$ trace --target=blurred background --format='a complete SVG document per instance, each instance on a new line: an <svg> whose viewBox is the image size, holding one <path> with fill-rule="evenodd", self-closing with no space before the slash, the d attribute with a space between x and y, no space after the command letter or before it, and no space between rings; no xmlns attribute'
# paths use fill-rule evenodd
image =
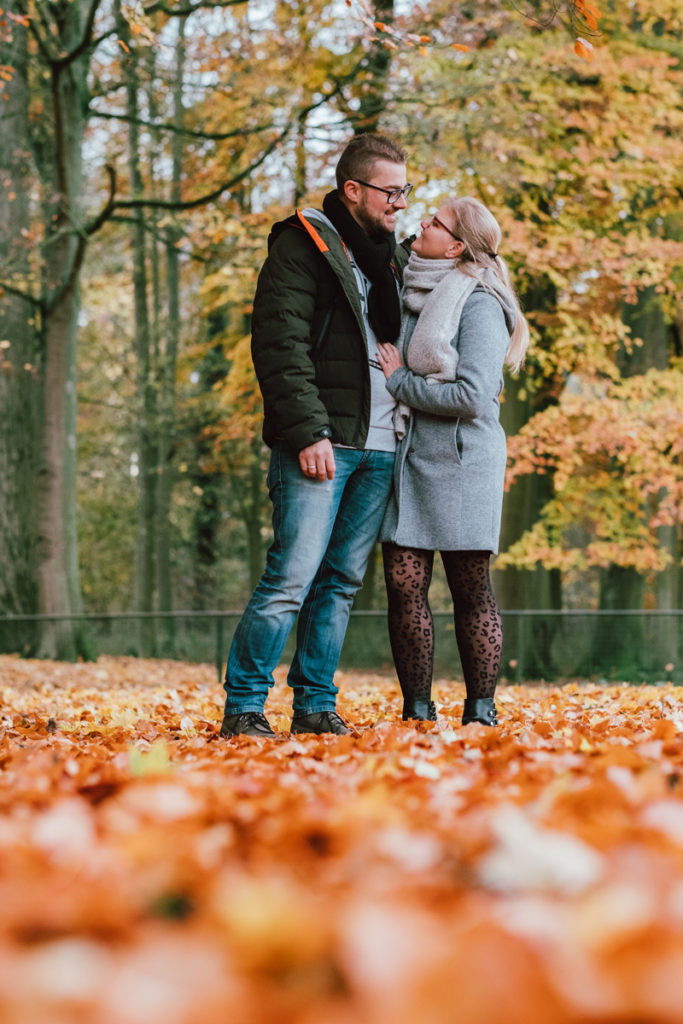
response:
<svg viewBox="0 0 683 1024"><path fill-rule="evenodd" d="M521 10L499 2L227 0L125 3L119 0L12 0L0 17L0 652L71 659L105 652L222 661L238 614L261 571L271 531L260 403L249 355L251 301L271 225L299 206L316 205L333 185L335 160L351 133L378 130L396 137L409 152L408 179L416 185L397 232L406 236L447 195L477 195L492 209L504 229L502 248L533 331L528 366L505 387L502 417L510 442L509 486L494 584L506 618L505 670L510 681L582 675L610 679L682 681L681 540L683 477L683 275L681 3L530 5ZM367 668L391 664L382 611L385 602L378 551L357 600L342 663ZM453 675L458 665L444 581L437 573L432 594L438 625L437 670Z"/></svg>

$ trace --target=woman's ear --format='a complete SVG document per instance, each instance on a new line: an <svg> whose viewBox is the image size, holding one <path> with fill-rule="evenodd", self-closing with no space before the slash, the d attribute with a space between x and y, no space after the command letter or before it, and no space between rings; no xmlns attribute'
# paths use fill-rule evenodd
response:
<svg viewBox="0 0 683 1024"><path fill-rule="evenodd" d="M454 240L449 246L445 254L446 258L458 259L465 250L465 246L463 242L459 240Z"/></svg>

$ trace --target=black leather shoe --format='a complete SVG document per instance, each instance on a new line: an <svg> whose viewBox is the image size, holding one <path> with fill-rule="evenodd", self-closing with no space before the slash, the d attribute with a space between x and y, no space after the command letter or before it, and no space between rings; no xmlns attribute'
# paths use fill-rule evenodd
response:
<svg viewBox="0 0 683 1024"><path fill-rule="evenodd" d="M427 700L404 700L402 717L403 721L412 720L433 722L437 721L436 707L434 702Z"/></svg>
<svg viewBox="0 0 683 1024"><path fill-rule="evenodd" d="M325 734L330 733L337 735L343 735L350 734L352 730L348 728L339 714L335 711L325 711L306 715L295 715L292 720L291 727L291 733Z"/></svg>
<svg viewBox="0 0 683 1024"><path fill-rule="evenodd" d="M480 699L465 699L462 720L462 725L477 723L489 726L495 726L498 724L497 717L497 710L493 698L484 698Z"/></svg>
<svg viewBox="0 0 683 1024"><path fill-rule="evenodd" d="M266 717L263 713L247 711L242 713L224 716L220 734L222 738L243 735L260 738L276 738L276 734L272 729Z"/></svg>

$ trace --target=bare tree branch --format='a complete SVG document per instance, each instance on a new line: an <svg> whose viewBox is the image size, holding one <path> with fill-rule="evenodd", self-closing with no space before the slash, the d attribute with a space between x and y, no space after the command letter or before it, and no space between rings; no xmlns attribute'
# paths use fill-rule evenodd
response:
<svg viewBox="0 0 683 1024"><path fill-rule="evenodd" d="M170 7L159 0L143 8L145 14L148 14L160 11L170 16L187 16L201 9L206 9L221 8L246 4L249 0L197 0L197 2L180 7Z"/></svg>
<svg viewBox="0 0 683 1024"><path fill-rule="evenodd" d="M173 210L177 211L197 208L217 199L226 191L233 188L247 177L264 162L267 158L285 139L291 129L291 125L287 125L283 132L267 146L260 156L245 169L210 192L193 200L175 201L150 198L144 198L116 201L112 209L136 209L143 208Z"/></svg>
<svg viewBox="0 0 683 1024"><path fill-rule="evenodd" d="M107 201L102 209L95 219L90 224L85 227L84 232L87 236L94 234L105 222L112 214L114 207L117 181L115 168L111 165L107 163L106 168L109 179L109 195Z"/></svg>
<svg viewBox="0 0 683 1024"><path fill-rule="evenodd" d="M5 281L0 280L0 291L5 291L28 302L32 305L42 310L43 308L43 303L41 299L28 292L22 290L12 285Z"/></svg>
<svg viewBox="0 0 683 1024"><path fill-rule="evenodd" d="M207 132L186 128L166 122L162 123L153 123L142 118L134 118L129 115L103 111L102 112L90 107L90 115L95 118L131 123L156 131L166 131L208 141L225 141L229 139L249 135L258 134L273 128L273 122L248 129L240 128L225 132Z"/></svg>
<svg viewBox="0 0 683 1024"><path fill-rule="evenodd" d="M53 293L46 304L46 309L49 311L55 307L62 297L74 287L85 257L89 237L98 230L107 221L114 209L116 186L116 176L115 169L110 165L106 165L106 169L109 179L109 196L103 208L94 220L78 233L78 240L68 273L64 277L61 284Z"/></svg>
<svg viewBox="0 0 683 1024"><path fill-rule="evenodd" d="M73 50L59 58L57 62L60 67L66 66L72 63L93 45L93 40L92 35L96 14L102 0L92 0L80 42L76 46Z"/></svg>
<svg viewBox="0 0 683 1024"><path fill-rule="evenodd" d="M37 28L35 18L29 18L29 31L35 40L41 53L49 65L53 64L58 60L57 56L52 53L47 41L51 34L49 23L46 21L44 12L42 7L39 3L37 6L39 16L46 33L46 40L42 37Z"/></svg>
<svg viewBox="0 0 683 1024"><path fill-rule="evenodd" d="M207 264L211 262L212 257L174 243L173 247L175 251L191 260L203 264ZM168 241L167 235L160 231L153 220L144 219L145 232L157 240L166 244ZM137 219L130 216L119 214L113 214L110 218L110 223L124 224L129 225L138 223Z"/></svg>

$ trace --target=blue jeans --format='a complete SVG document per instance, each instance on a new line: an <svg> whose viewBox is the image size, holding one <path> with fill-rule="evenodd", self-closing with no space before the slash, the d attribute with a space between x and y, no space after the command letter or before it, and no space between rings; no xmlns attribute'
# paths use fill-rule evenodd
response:
<svg viewBox="0 0 683 1024"><path fill-rule="evenodd" d="M271 455L268 484L273 507L274 542L268 551L265 570L236 629L230 650L224 686L227 694L225 713L230 715L248 711L262 711L284 648L298 612L297 647L287 680L294 693L293 706L295 715L335 710L337 689L333 682L349 618L352 600L360 585L384 515L391 487L394 453L334 448L336 470L333 480L310 480L302 474L296 453L277 443Z"/></svg>

